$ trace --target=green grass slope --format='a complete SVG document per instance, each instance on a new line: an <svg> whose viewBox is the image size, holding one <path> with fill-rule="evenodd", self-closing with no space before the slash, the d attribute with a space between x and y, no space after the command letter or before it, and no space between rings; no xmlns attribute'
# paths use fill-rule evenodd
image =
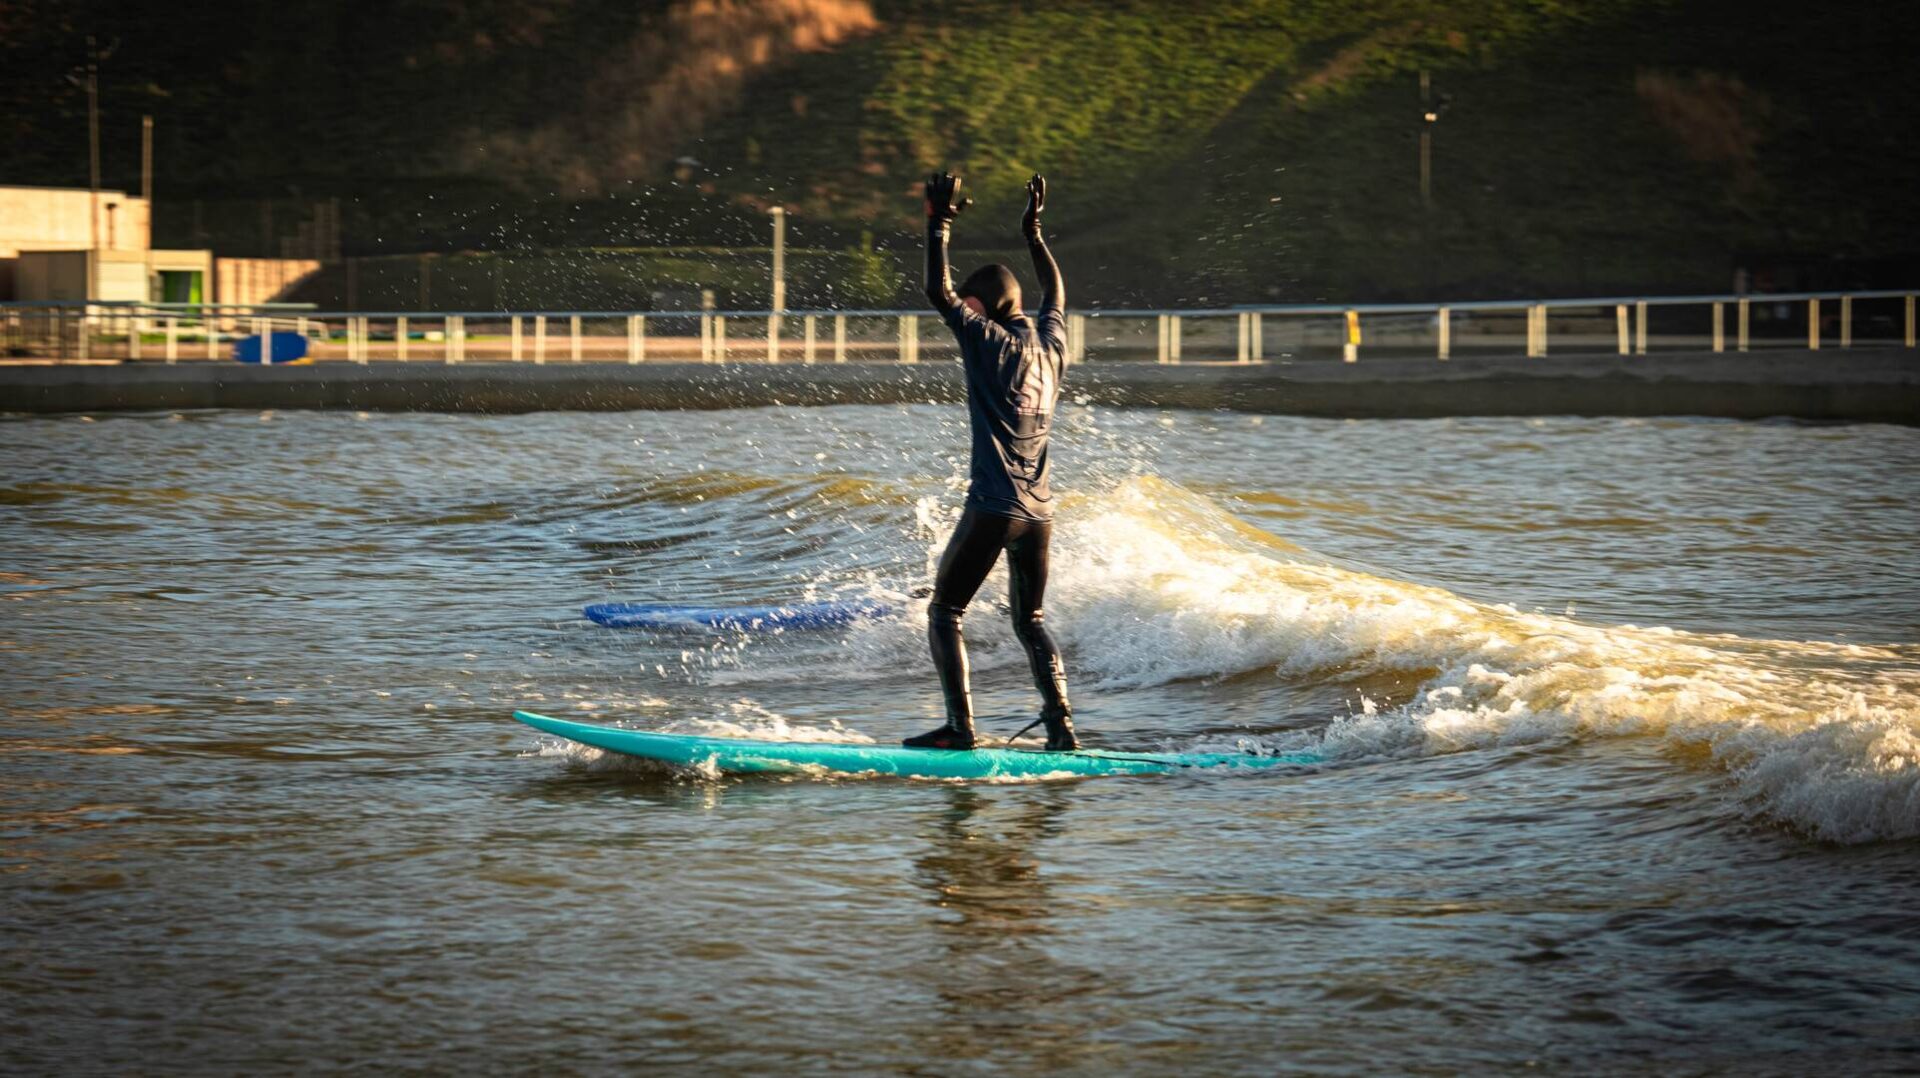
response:
<svg viewBox="0 0 1920 1078"><path fill-rule="evenodd" d="M885 31L814 58L757 86L734 114L705 132L702 160L742 197L778 193L816 217L887 225L909 247L914 186L927 169L949 164L977 182L982 204L962 222L959 242L1004 255L1023 177L1041 169L1055 182L1054 227L1086 295L1110 302L1212 302L1729 289L1737 266L1761 270L1780 287L1911 273L1920 217L1905 190L1920 163L1920 71L1900 54L1920 26L1920 8L1847 5L1817 11L1725 2L1243 2L1192 4L889 4ZM1434 130L1432 206L1422 204L1418 186L1419 70L1449 102Z"/></svg>

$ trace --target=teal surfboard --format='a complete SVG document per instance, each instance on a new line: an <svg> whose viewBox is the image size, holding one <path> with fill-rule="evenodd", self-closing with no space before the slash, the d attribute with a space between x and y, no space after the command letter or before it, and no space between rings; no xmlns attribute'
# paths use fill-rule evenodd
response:
<svg viewBox="0 0 1920 1078"><path fill-rule="evenodd" d="M918 778L975 779L1151 774L1193 769L1255 769L1310 765L1322 761L1315 753L1260 755L1248 753L1142 753L1093 750L1066 752L996 748L955 751L911 749L896 745L772 741L659 733L575 722L516 710L514 718L537 729L596 748L688 768L712 768L724 773L809 773L876 774Z"/></svg>

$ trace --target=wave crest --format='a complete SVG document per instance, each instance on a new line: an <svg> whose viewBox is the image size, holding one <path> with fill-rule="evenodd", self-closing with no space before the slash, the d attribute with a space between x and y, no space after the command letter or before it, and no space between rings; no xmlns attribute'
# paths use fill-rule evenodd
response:
<svg viewBox="0 0 1920 1078"><path fill-rule="evenodd" d="M1602 626L1470 600L1451 592L1340 566L1241 522L1208 500L1162 480L1138 477L1064 518L1051 595L1079 667L1100 687L1121 688L1266 670L1293 681L1354 681L1389 673L1417 682L1416 694L1395 708L1366 707L1329 725L1320 748L1332 758L1430 754L1567 737L1653 736L1725 770L1745 807L1821 839L1843 842L1920 837L1920 663L1913 647L1760 640L1631 626Z"/></svg>

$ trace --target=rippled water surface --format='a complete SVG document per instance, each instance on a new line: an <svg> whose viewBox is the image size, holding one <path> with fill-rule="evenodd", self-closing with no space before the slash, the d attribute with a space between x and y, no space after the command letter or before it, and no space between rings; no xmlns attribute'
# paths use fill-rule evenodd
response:
<svg viewBox="0 0 1920 1078"><path fill-rule="evenodd" d="M1585 1069L1761 1072L1912 1067L1920 1041L1920 431L1885 427L1575 419L1334 422L1185 412L1112 412L1066 408L1056 449L1065 493L1048 612L1067 653L1081 726L1111 747L1318 749L1330 762L1310 771L986 784L709 778L663 773L539 736L509 719L512 708L689 733L889 741L938 720L917 597L959 507L964 417L933 406L489 417L226 413L0 420L0 1068L254 1072L304 1067L1083 1073ZM582 603L607 600L759 603L878 595L910 613L829 633L675 635L602 629L578 617ZM985 724L1007 734L1035 708L994 576L968 622Z"/></svg>

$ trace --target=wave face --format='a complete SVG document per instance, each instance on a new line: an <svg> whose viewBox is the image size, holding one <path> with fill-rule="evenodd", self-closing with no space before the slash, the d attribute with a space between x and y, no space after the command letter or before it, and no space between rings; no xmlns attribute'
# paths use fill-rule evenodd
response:
<svg viewBox="0 0 1920 1078"><path fill-rule="evenodd" d="M1337 758L1431 754L1565 738L1644 736L1662 739L1680 761L1706 761L1728 773L1745 804L1820 839L1847 842L1920 836L1920 648L1749 639L1628 625L1606 626L1464 598L1447 590L1343 567L1244 523L1205 498L1163 480L1140 478L1121 483L1109 495L1071 507L1057 543L1054 609L1079 666L1104 688L1130 688L1263 671L1290 681L1363 683L1385 677L1417 685L1410 699L1386 707L1364 697L1359 713L1336 718L1321 736L1322 749Z"/></svg>

